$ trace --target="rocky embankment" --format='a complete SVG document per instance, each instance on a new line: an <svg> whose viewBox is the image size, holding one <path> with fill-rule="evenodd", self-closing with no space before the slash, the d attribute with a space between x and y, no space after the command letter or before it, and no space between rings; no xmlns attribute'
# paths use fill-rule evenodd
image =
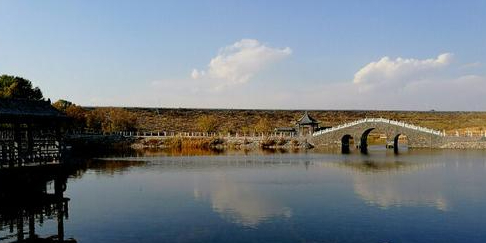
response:
<svg viewBox="0 0 486 243"><path fill-rule="evenodd" d="M475 137L447 137L444 142L444 144L439 148L450 149L486 149L486 139L485 137L479 138Z"/></svg>
<svg viewBox="0 0 486 243"><path fill-rule="evenodd" d="M448 149L486 149L486 141L477 141L475 142L452 142L444 144L441 148Z"/></svg>

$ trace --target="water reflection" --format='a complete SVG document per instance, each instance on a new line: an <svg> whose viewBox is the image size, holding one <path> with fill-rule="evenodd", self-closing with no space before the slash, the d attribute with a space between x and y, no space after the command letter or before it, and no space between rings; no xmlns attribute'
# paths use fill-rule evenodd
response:
<svg viewBox="0 0 486 243"><path fill-rule="evenodd" d="M66 188L66 181L67 177L55 176L40 172L32 171L24 172L20 171L2 175L0 191L0 231L3 235L0 239L0 241L17 242L77 242L71 238L65 239L64 232L64 220L68 218L68 206L69 198L64 197L64 192ZM57 221L57 233L50 232L47 236L39 236L36 231L37 226L41 227L49 221ZM48 186L54 187L54 192L48 192ZM27 181L21 180L25 178L29 178ZM40 175L35 173L42 173Z"/></svg>
<svg viewBox="0 0 486 243"><path fill-rule="evenodd" d="M385 155L384 157L371 159L368 157L358 157L347 158L344 162L332 163L335 166L351 171L351 175L353 182L353 187L356 194L368 204L378 206L382 208L388 208L394 206L425 206L434 207L439 210L445 211L452 207L444 194L446 184L441 177L431 177L423 176L432 173L436 169L445 166L444 162L432 157L427 157L427 160L410 162L398 160L403 157Z"/></svg>
<svg viewBox="0 0 486 243"><path fill-rule="evenodd" d="M268 151L250 154L235 153L223 156L199 156L196 161L192 156L166 157L141 157L139 163L149 162L154 166L161 167L172 170L176 169L201 169L212 170L216 168L264 168L287 165L303 167L307 170L325 169L330 167L337 168L347 171L352 180L353 189L356 195L368 204L386 208L393 206L429 206L444 211L450 209L451 205L444 192L444 183L435 177L424 181L423 175L436 168L444 167L444 163L441 159L430 156L431 151L426 151L424 158L414 157L413 162L407 161L408 157L398 156L385 150L378 156L371 157L358 154L345 155L335 154L328 154L323 161L322 156L299 154L288 156L284 154L273 154ZM260 222L272 217L292 217L292 209L269 195L261 192L250 183L239 182L225 173L219 172L210 177L210 181L206 176L197 177L194 186L194 195L195 199L209 202L213 210L229 221L251 227L256 227ZM137 161L129 161L136 158L127 158L125 166L137 165ZM113 162L107 163L112 167Z"/></svg>
<svg viewBox="0 0 486 243"><path fill-rule="evenodd" d="M480 229L486 227L486 220L477 216L484 212L485 195L486 153L476 152L457 152L412 151L396 155L385 150L365 155L356 152L345 155L339 153L288 153L269 151L224 153L220 154L160 154L156 152L126 157L87 161L70 177L68 191L60 195L54 191L64 191L65 184L52 182L45 188L40 188L21 204L22 200L0 190L3 200L0 201L1 242L25 242L28 238L47 239L52 242L75 235L78 240L87 242L334 242L428 242L421 239L422 234L435 242L484 242L486 235ZM451 240L449 231L460 237ZM472 232L479 236L470 241ZM68 221L68 202L71 217Z"/></svg>
<svg viewBox="0 0 486 243"><path fill-rule="evenodd" d="M271 196L263 194L253 187L245 183L239 183L234 181L225 174L217 174L208 181L203 178L197 178L195 182L194 196L196 200L209 201L213 210L219 214L225 219L231 222L239 224L248 227L257 227L260 222L273 217L285 217L287 218L292 216L292 210L281 203Z"/></svg>
<svg viewBox="0 0 486 243"><path fill-rule="evenodd" d="M385 209L392 207L431 207L441 211L453 210L454 203L450 200L456 196L451 194L451 187L455 188L460 183L470 181L472 176L486 170L483 151L449 151L418 150L405 153L405 156L394 156L387 153L383 156L365 157L345 157L344 161L332 164L349 171L353 181L353 187L357 196L367 203ZM461 185L464 191L472 185ZM447 177L442 173L449 170ZM475 192L471 192L473 197Z"/></svg>
<svg viewBox="0 0 486 243"><path fill-rule="evenodd" d="M295 154L300 153L304 153L305 151L298 149L285 149L281 148L277 149L273 148L264 148L256 150L252 149L211 149L189 148L183 147L185 148L170 148L162 149L150 148L135 150L119 150L115 153L106 154L103 156L99 156L99 158L109 159L117 158L115 159L126 158L141 158L143 159L149 157L184 157L207 156L230 155L263 155L286 154L290 153Z"/></svg>
<svg viewBox="0 0 486 243"><path fill-rule="evenodd" d="M423 181L417 176L406 173L379 173L371 174L357 173L353 175L355 193L363 200L370 204L386 208L393 206L427 206L434 207L439 210L446 211L452 208L450 203L444 194L445 189L444 184L439 182Z"/></svg>
<svg viewBox="0 0 486 243"><path fill-rule="evenodd" d="M130 169L146 165L146 161L126 160L121 161L119 160L101 160L95 159L86 161L83 167L84 171L88 169L96 173L101 174L105 174L111 175L118 174L122 174L129 171Z"/></svg>

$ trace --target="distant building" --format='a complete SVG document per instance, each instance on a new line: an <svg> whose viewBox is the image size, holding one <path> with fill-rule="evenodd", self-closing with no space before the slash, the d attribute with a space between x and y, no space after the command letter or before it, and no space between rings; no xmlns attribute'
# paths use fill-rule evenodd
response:
<svg viewBox="0 0 486 243"><path fill-rule="evenodd" d="M296 127L297 133L301 136L305 136L310 135L315 132L319 130L319 122L315 119L310 116L306 110L304 114L297 122Z"/></svg>
<svg viewBox="0 0 486 243"><path fill-rule="evenodd" d="M310 116L307 111L306 111L302 117L297 121L296 122L295 127L285 127L275 128L274 132L281 133L291 133L292 135L305 136L310 135L315 132L319 130L319 122L315 119Z"/></svg>

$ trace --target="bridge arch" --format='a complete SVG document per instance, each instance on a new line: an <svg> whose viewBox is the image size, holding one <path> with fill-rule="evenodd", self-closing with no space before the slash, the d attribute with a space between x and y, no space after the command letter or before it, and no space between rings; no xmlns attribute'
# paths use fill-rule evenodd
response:
<svg viewBox="0 0 486 243"><path fill-rule="evenodd" d="M408 146L409 140L410 139L408 135L401 133L396 134L393 138L393 148L396 154L397 152L398 154L398 150L400 145L400 137L405 137L407 142L407 146Z"/></svg>
<svg viewBox="0 0 486 243"><path fill-rule="evenodd" d="M376 128L372 127L365 130L362 134L360 139L360 143L359 147L361 151L361 152L366 153L368 152L368 136L371 132L371 131L375 129Z"/></svg>
<svg viewBox="0 0 486 243"><path fill-rule="evenodd" d="M354 144L354 137L349 134L345 134L341 139L341 149L342 153L349 153L350 151L350 145L352 140Z"/></svg>

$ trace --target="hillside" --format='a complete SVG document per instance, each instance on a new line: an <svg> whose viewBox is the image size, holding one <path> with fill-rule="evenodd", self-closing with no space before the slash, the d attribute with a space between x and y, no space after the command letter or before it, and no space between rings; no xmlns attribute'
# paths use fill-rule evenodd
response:
<svg viewBox="0 0 486 243"><path fill-rule="evenodd" d="M181 132L198 131L197 122L198 118L205 115L216 117L218 130L222 132L241 132L246 129L254 127L257 122L263 118L267 118L271 123L273 127L282 127L291 126L301 117L304 112L303 110L263 110L221 109L152 108L125 108L137 114L137 127L143 131L168 131ZM486 112L452 112L426 111L375 111L353 110L310 110L309 114L320 122L322 126L334 126L343 123L367 117L382 117L390 119L403 121L417 125L431 128L450 133L455 133L456 129L462 132L469 130L479 133L486 130Z"/></svg>

